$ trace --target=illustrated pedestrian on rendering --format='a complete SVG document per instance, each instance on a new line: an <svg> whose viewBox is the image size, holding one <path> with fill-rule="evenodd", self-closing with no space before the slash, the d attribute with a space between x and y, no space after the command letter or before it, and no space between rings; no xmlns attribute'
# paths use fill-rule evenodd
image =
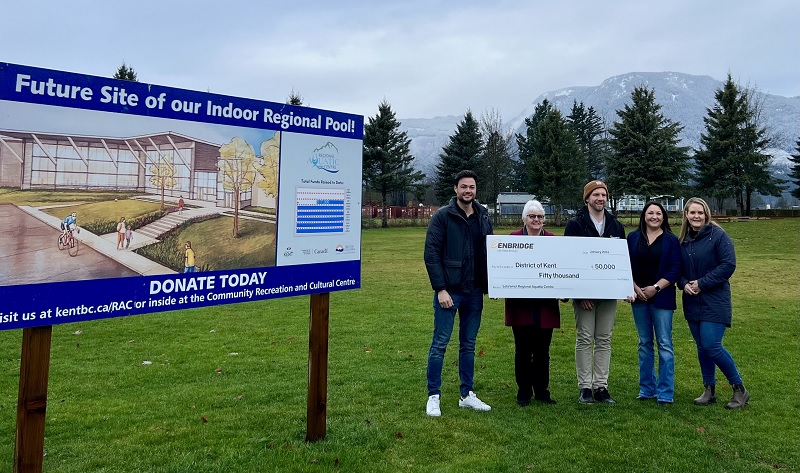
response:
<svg viewBox="0 0 800 473"><path fill-rule="evenodd" d="M643 401L654 399L661 405L672 404L674 400L674 351L672 337L673 314L676 307L676 292L674 283L680 275L680 248L678 237L671 232L666 209L659 203L652 201L645 205L640 215L638 229L628 235L627 240L634 284L634 297L629 298L638 335L639 392L636 399ZM656 378L654 342L658 351L658 375Z"/></svg>
<svg viewBox="0 0 800 473"><path fill-rule="evenodd" d="M186 241L185 245L184 260L184 273L190 273L195 272L195 252L193 251L191 241Z"/></svg>
<svg viewBox="0 0 800 473"><path fill-rule="evenodd" d="M733 389L732 400L724 407L737 410L747 404L751 395L745 388L736 364L731 355L722 345L722 339L732 320L732 300L729 280L736 268L736 259L732 240L722 228L711 220L710 208L703 199L692 197L685 204L680 237L681 247L681 275L677 286L683 290L682 298L684 315L696 344L704 388L703 394L694 400L694 404L707 405L716 402L716 367L720 368Z"/></svg>
<svg viewBox="0 0 800 473"><path fill-rule="evenodd" d="M126 227L125 217L121 217L118 223L116 228L117 236L117 249L119 250L124 248L125 241Z"/></svg>
<svg viewBox="0 0 800 473"><path fill-rule="evenodd" d="M579 402L583 403L602 402L611 404L615 403L608 390L608 381L610 366L612 333L616 315L617 299L573 299L573 306L576 322L576 344L575 353L576 369L579 391ZM625 238L625 232L622 225L605 207L608 200L608 189L605 183L599 180L593 180L585 185L583 195L586 206L580 209L572 219L568 222L564 232L564 236L606 238Z"/></svg>
<svg viewBox="0 0 800 473"><path fill-rule="evenodd" d="M124 247L127 249L129 248L132 237L133 232L132 231L132 227L129 225L127 225L125 235L126 246Z"/></svg>
<svg viewBox="0 0 800 473"><path fill-rule="evenodd" d="M444 356L454 328L456 313L459 318L458 336L459 340L458 368L460 380L460 394L459 407L488 412L491 408L474 394L474 365L476 340L480 325L483 306L483 297L488 291L486 239L493 231L487 210L476 200L477 184L477 174L469 170L463 170L456 175L454 181L455 196L432 216L427 230L424 253L424 260L433 291L433 335L428 357L427 374L427 385L428 399L426 406L426 415L434 417L441 416L440 399Z"/></svg>

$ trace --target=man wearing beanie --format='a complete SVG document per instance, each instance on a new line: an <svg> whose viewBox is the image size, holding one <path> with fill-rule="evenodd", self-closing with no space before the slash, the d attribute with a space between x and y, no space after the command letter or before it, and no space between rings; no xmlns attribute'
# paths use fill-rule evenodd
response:
<svg viewBox="0 0 800 473"><path fill-rule="evenodd" d="M576 368L580 395L579 402L584 403L600 402L615 403L608 390L608 380L611 350L611 340L615 318L617 301L613 299L573 300L576 323L576 346L575 350ZM608 190L606 184L599 180L593 180L585 185L583 197L587 205L578 211L575 217L568 222L565 231L564 236L618 238L625 239L625 232L621 223L605 208L608 198Z"/></svg>

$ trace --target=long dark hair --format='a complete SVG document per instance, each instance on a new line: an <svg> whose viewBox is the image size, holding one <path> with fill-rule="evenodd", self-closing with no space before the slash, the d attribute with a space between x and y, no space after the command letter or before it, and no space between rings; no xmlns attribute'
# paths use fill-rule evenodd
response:
<svg viewBox="0 0 800 473"><path fill-rule="evenodd" d="M666 209L658 202L654 201L650 201L645 204L640 215L639 224L638 228L641 234L647 239L647 225L645 220L647 211L649 207L655 205L661 210L663 218L661 228L663 232L672 233L669 223L669 215Z"/></svg>

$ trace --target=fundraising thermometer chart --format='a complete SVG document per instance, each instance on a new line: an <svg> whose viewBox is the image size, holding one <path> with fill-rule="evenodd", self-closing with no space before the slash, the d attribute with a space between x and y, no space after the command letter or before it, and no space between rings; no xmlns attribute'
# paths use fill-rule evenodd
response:
<svg viewBox="0 0 800 473"><path fill-rule="evenodd" d="M312 235L346 233L350 231L350 192L345 189L323 188L296 188L296 212L295 235Z"/></svg>

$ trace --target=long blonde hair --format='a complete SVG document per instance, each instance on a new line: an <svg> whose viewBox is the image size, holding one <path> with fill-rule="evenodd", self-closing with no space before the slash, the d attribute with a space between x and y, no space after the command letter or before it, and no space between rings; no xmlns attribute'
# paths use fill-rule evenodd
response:
<svg viewBox="0 0 800 473"><path fill-rule="evenodd" d="M706 201L698 197L692 197L687 200L684 207L681 229L679 237L679 241L682 243L689 232L691 226L687 217L688 208L693 204L698 204L702 206L705 214L705 225L713 225L718 226L718 224L711 220L711 213L710 208Z"/></svg>

